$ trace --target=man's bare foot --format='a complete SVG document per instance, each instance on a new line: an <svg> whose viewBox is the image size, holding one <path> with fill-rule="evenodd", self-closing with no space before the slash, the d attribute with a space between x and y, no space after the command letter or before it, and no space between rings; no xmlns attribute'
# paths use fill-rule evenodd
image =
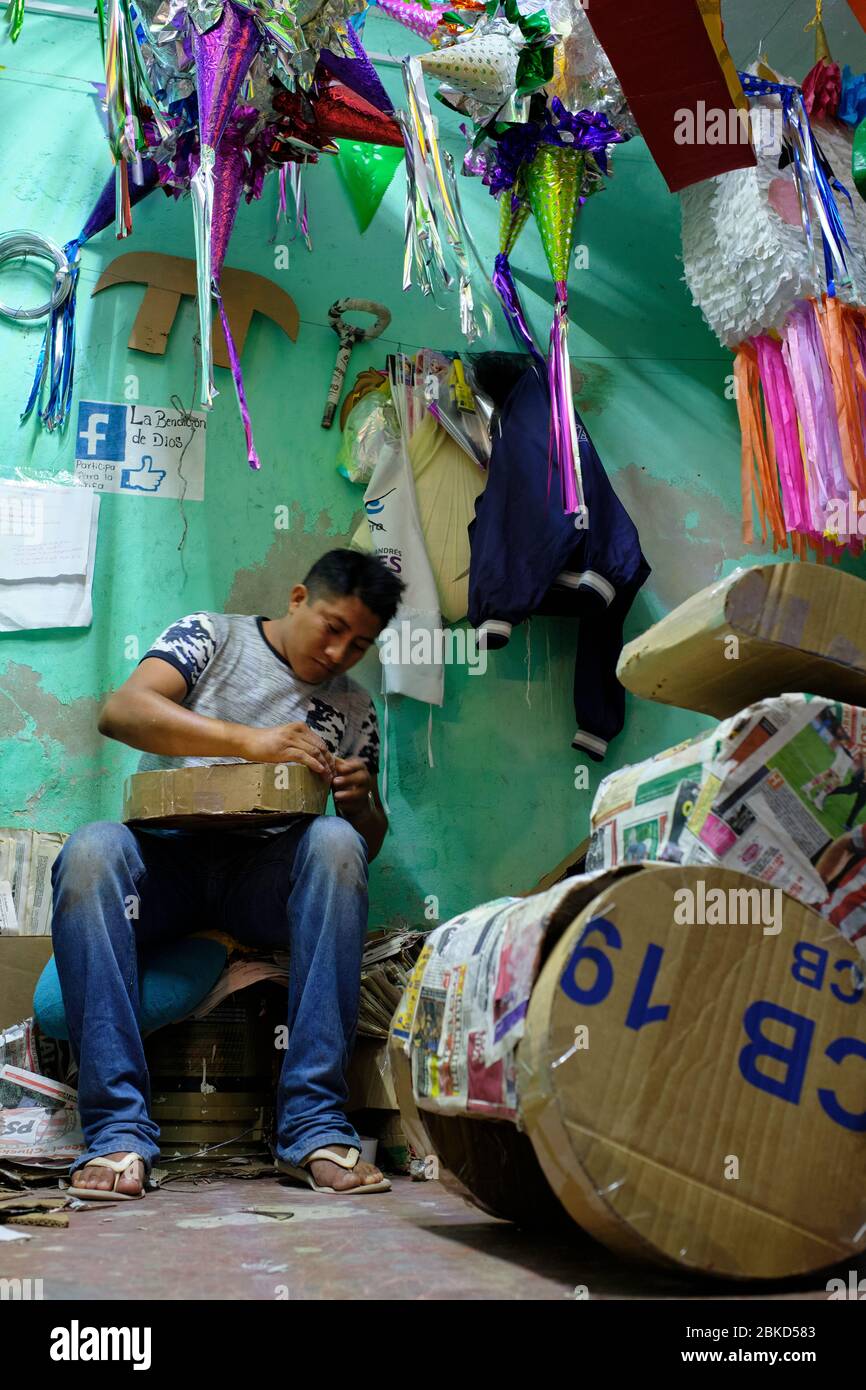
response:
<svg viewBox="0 0 866 1390"><path fill-rule="evenodd" d="M317 1159L305 1165L310 1171L318 1186L332 1187L340 1192L382 1181L383 1173L375 1166L362 1160L352 1169L346 1169L329 1160ZM347 1155L351 1146L341 1145L327 1145L342 1155Z"/></svg>
<svg viewBox="0 0 866 1390"><path fill-rule="evenodd" d="M72 1187L98 1189L112 1191L117 1176L116 1190L119 1194L135 1196L142 1192L144 1180L143 1165L141 1159L136 1159L125 1172L118 1177L112 1170L101 1165L83 1166L72 1175ZM127 1156L128 1151L121 1151L104 1155L104 1157L117 1161Z"/></svg>

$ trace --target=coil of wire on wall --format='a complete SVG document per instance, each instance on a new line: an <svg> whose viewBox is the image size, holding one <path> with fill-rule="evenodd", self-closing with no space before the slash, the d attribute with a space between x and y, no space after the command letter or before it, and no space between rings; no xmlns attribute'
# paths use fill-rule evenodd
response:
<svg viewBox="0 0 866 1390"><path fill-rule="evenodd" d="M40 350L30 395L21 417L22 421L27 419L40 396L46 378L50 386L48 400L40 416L49 430L62 425L68 413L71 397L74 350L74 305L79 269L77 251L71 256L49 239L34 232L17 230L0 234L0 266L9 261L35 259L51 262L55 269L50 300L33 307L13 307L0 299L0 316L15 322L31 322L47 317L48 321Z"/></svg>

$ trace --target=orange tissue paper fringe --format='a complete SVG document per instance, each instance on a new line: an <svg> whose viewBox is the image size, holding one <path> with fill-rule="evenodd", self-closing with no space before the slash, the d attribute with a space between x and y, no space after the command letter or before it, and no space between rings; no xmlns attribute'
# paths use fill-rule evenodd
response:
<svg viewBox="0 0 866 1390"><path fill-rule="evenodd" d="M823 536L787 531L773 429L761 380L758 353L749 340L738 347L734 364L735 393L741 434L742 539L747 545L755 542L754 513L758 518L762 543L771 542L774 552L787 548L799 559L838 559L847 550L857 555L863 551L863 538L852 533L844 541L827 532ZM831 377L844 470L851 491L847 503L856 527L861 497L866 500L866 373L863 360L866 353L866 312L859 307L841 302L837 297L824 296L821 301L810 300ZM797 420L804 474L808 477L801 426Z"/></svg>

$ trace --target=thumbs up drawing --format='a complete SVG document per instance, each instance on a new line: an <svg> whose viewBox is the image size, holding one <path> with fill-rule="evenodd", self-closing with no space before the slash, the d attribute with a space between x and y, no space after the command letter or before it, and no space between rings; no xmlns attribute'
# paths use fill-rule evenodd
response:
<svg viewBox="0 0 866 1390"><path fill-rule="evenodd" d="M145 454L136 468L122 468L121 489L136 490L147 492L157 492L166 476L166 470L153 467L153 460L151 456Z"/></svg>

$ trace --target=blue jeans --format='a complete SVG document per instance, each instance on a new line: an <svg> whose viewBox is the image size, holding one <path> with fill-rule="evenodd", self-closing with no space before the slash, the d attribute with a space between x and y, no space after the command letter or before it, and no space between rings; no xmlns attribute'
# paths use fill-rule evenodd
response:
<svg viewBox="0 0 866 1390"><path fill-rule="evenodd" d="M69 836L51 873L54 894L53 943L73 1051L79 1066L78 1102L88 1153L72 1165L71 1172L96 1155L132 1150L143 1156L148 1172L159 1151L159 1129L149 1115L150 1088L139 1025L139 973L148 948L208 927L218 928L245 944L290 950L288 1042L276 1095L276 1152L279 1159L298 1164L317 1147L330 1143L360 1147L359 1137L342 1110L349 1094L345 1077L357 1025L362 950L367 923L367 854L364 840L343 818L303 819L281 834L258 838L202 831L162 837L108 821L86 825Z"/></svg>

